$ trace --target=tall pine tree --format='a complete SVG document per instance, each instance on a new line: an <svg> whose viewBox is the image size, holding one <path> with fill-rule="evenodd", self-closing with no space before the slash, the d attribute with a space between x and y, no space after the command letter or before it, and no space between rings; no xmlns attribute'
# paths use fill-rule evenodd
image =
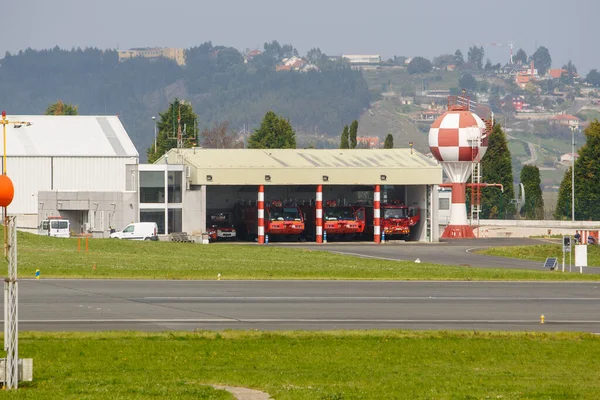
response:
<svg viewBox="0 0 600 400"><path fill-rule="evenodd" d="M515 211L515 205L510 201L514 199L513 179L511 157L505 134L499 124L495 124L489 137L488 148L481 162L482 170L482 183L499 183L503 185L504 190L503 194L498 187L492 187L482 188L481 192L482 196L481 199L482 211L480 215L481 219L510 219L514 217Z"/></svg>
<svg viewBox="0 0 600 400"><path fill-rule="evenodd" d="M248 148L261 149L285 149L296 148L296 134L288 120L278 116L272 111L268 111L265 115L261 123L261 126L250 135L248 142Z"/></svg>
<svg viewBox="0 0 600 400"><path fill-rule="evenodd" d="M351 149L355 149L357 146L357 140L358 122L359 121L355 120L351 123L349 130L349 144Z"/></svg>
<svg viewBox="0 0 600 400"><path fill-rule="evenodd" d="M544 219L544 204L542 194L540 172L538 167L534 165L526 165L521 169L520 179L525 191L525 202L521 211L521 215L528 219L539 220Z"/></svg>
<svg viewBox="0 0 600 400"><path fill-rule="evenodd" d="M388 134L385 139L384 144L384 149L390 149L394 148L394 143L393 136L392 134Z"/></svg>
<svg viewBox="0 0 600 400"><path fill-rule="evenodd" d="M600 220L600 121L594 120L584 131L586 139L586 144L579 149L579 156L575 163L575 220ZM572 210L571 203L571 183L572 177L570 167L565 173L563 180L560 186L557 204L554 216L558 219L570 219Z"/></svg>
<svg viewBox="0 0 600 400"><path fill-rule="evenodd" d="M343 132L341 136L340 147L340 149L349 149L349 132L348 125L346 125L343 130Z"/></svg>
<svg viewBox="0 0 600 400"><path fill-rule="evenodd" d="M157 124L157 131L156 149L153 143L146 151L149 163L152 163L162 156L169 150L177 147L177 140L178 130L181 129L183 142L182 141L183 148L189 148L195 146L197 141L198 131L197 127L198 119L190 103L175 99L169 106L165 112L160 113L160 119Z"/></svg>

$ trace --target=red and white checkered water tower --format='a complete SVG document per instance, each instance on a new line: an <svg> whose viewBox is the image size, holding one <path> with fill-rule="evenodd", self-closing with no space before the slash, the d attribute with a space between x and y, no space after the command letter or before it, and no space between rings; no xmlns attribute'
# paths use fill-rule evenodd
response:
<svg viewBox="0 0 600 400"><path fill-rule="evenodd" d="M468 224L466 204L466 183L470 176L473 175L473 187L477 188L476 207L479 207L479 190L481 175L480 162L487 149L489 132L491 131L491 121L486 121L470 110L471 101L467 96L449 96L448 101L448 111L436 119L429 130L429 144L432 154L442 165L451 182L452 198L450 220L441 237L446 238L474 238L473 228Z"/></svg>

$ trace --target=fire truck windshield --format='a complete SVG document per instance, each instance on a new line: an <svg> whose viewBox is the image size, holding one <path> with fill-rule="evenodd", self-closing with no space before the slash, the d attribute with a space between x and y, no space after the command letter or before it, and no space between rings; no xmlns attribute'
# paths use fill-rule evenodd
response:
<svg viewBox="0 0 600 400"><path fill-rule="evenodd" d="M386 219L396 219L407 218L408 216L407 209L405 208L387 208L384 210L384 214L383 218Z"/></svg>
<svg viewBox="0 0 600 400"><path fill-rule="evenodd" d="M271 207L269 210L269 216L270 220L274 221L278 220L281 221L285 220L286 221L300 221L301 217L298 208L294 207Z"/></svg>
<svg viewBox="0 0 600 400"><path fill-rule="evenodd" d="M355 216L352 210L348 207L325 207L324 212L325 220L354 220Z"/></svg>

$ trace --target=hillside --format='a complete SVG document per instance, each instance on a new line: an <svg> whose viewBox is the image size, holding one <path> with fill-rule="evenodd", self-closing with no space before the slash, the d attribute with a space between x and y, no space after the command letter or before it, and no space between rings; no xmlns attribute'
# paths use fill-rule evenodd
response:
<svg viewBox="0 0 600 400"><path fill-rule="evenodd" d="M251 59L245 58L237 49L213 45L209 42L186 50L188 65L181 67L173 60L134 58L120 63L116 51L104 51L93 48L68 50L55 49L38 51L29 49L13 55L9 54L0 62L0 104L10 114L42 114L48 105L59 100L77 105L81 115L118 114L140 154L141 161L145 161L145 151L153 141L154 127L151 117L165 110L175 97L191 102L199 118L198 124L201 131L226 120L235 131L243 129L251 130L259 124L266 111L271 110L289 119L299 134L317 132L325 137L338 136L344 125L359 117L362 111L369 106L371 98L367 85L360 71L353 70L343 63L330 62L324 57L319 64L319 68L308 72L288 71L276 72L275 66L285 55L280 47L271 48Z"/></svg>

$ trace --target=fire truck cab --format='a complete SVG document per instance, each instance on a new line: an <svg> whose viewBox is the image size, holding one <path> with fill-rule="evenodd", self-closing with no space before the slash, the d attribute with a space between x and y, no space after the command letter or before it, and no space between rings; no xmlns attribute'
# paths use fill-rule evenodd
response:
<svg viewBox="0 0 600 400"><path fill-rule="evenodd" d="M333 200L329 200L323 205L322 222L323 232L326 232L328 240L336 238L345 238L349 239L354 238L355 235L363 233L366 225L366 217L364 207L358 207L346 205L338 205L337 201ZM316 205L301 206L302 211L305 215L306 223L305 237L314 240L316 237Z"/></svg>
<svg viewBox="0 0 600 400"><path fill-rule="evenodd" d="M420 221L420 212L418 207L409 207L398 201L394 201L389 203L385 203L381 205L381 232L385 233L386 237L399 237L405 239L409 237L411 229L414 226Z"/></svg>
<svg viewBox="0 0 600 400"><path fill-rule="evenodd" d="M285 205L280 201L272 201L265 204L264 217L264 232L272 238L280 237L297 238L303 233L305 227L303 215L297 205ZM238 236L243 237L257 237L258 233L258 209L256 205L239 205L234 212L234 222Z"/></svg>
<svg viewBox="0 0 600 400"><path fill-rule="evenodd" d="M218 213L210 216L210 226L207 231L209 235L210 240L214 241L224 239L231 239L231 240L236 238L236 230L233 224L232 217L231 213Z"/></svg>

